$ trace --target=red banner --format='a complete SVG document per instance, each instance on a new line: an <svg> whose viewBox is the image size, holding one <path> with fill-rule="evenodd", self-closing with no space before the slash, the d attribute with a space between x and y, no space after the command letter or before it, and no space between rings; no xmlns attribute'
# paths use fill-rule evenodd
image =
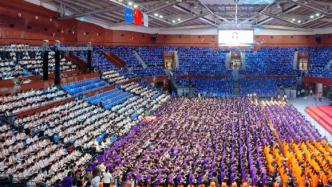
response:
<svg viewBox="0 0 332 187"><path fill-rule="evenodd" d="M134 8L134 22L132 22L136 25L142 25L143 23L142 18L143 20L143 15L141 10L136 8L135 10Z"/></svg>

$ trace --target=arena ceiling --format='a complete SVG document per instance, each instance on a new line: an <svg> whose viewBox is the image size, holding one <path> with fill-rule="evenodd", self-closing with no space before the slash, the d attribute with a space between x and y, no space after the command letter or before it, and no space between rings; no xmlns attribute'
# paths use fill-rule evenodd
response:
<svg viewBox="0 0 332 187"><path fill-rule="evenodd" d="M41 5L50 5L56 7L60 15L59 19L65 19L76 18L81 20L92 19L100 21L107 27L126 25L123 20L123 8L126 6L139 6L145 13L149 15L149 27L156 28L205 28L209 27L220 28L244 28L251 27L255 28L290 29L312 29L332 27L332 0L135 0L44 0L40 0Z"/></svg>

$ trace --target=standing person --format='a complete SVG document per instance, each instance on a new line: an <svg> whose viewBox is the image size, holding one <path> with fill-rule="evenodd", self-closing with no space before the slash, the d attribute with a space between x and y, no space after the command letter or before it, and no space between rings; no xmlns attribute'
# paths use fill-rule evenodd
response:
<svg viewBox="0 0 332 187"><path fill-rule="evenodd" d="M93 179L92 180L92 186L95 187L99 187L100 182L101 180L100 176L100 172L101 171L97 170Z"/></svg>
<svg viewBox="0 0 332 187"><path fill-rule="evenodd" d="M109 173L109 168L106 168L106 170L103 174L103 187L110 187L111 180L112 176L110 172Z"/></svg>

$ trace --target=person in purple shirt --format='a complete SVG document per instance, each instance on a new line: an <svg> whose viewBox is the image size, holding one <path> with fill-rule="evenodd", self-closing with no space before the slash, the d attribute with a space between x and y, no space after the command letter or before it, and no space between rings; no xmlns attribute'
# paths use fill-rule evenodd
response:
<svg viewBox="0 0 332 187"><path fill-rule="evenodd" d="M69 171L67 175L64 179L62 183L62 187L71 187L73 184L73 175L71 171Z"/></svg>

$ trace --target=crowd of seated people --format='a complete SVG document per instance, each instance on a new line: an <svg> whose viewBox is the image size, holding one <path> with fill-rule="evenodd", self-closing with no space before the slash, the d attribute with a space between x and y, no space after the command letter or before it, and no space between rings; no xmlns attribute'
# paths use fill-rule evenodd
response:
<svg viewBox="0 0 332 187"><path fill-rule="evenodd" d="M163 64L163 48L159 47L139 47L136 49L135 50L149 67L154 66L162 66Z"/></svg>
<svg viewBox="0 0 332 187"><path fill-rule="evenodd" d="M13 121L11 125L5 124L0 126L1 155L0 156L0 174L11 175L15 181L28 181L28 184L33 186L40 183L45 183L49 185L58 183L70 172L79 170L98 153L109 147L113 142L112 138L124 136L138 121L142 119L147 110L151 110L159 106L168 99L167 95L162 94L151 100L151 96L155 94L154 90L140 89L135 89L141 86L133 83L124 85L120 88L136 95L119 105L114 106L111 110L106 110L99 106L92 105L83 100L77 99L69 101L64 104L53 106L40 112L26 116L18 117ZM25 109L26 105L37 103L36 108L52 102L57 95L57 101L63 97L69 97L69 95L62 96L60 93L65 93L54 86L43 90L36 90L20 93L14 96L8 96L0 97L1 105L2 112L14 114ZM11 108L5 107L5 104L11 106Z"/></svg>
<svg viewBox="0 0 332 187"><path fill-rule="evenodd" d="M231 78L224 78L220 79L216 78L215 79L211 78L207 79L192 79L193 84L195 87L196 94L197 93L199 93L206 96L231 96L233 93L233 82Z"/></svg>
<svg viewBox="0 0 332 187"><path fill-rule="evenodd" d="M30 72L35 75L42 75L43 71L43 63L42 54L41 52L37 52L31 53L33 52L24 51L21 59L18 60L19 64ZM65 58L61 58L60 61L60 71L65 71L74 70L77 68L75 64L72 64L69 60L68 62ZM55 59L54 57L55 53L54 51L50 51L48 55L48 71L49 73L54 72L55 68Z"/></svg>
<svg viewBox="0 0 332 187"><path fill-rule="evenodd" d="M105 80L107 80L108 83L113 84L120 84L125 82L129 80L127 77L120 75L117 71L113 70L108 70L110 71L106 71L102 72L102 76L101 78Z"/></svg>
<svg viewBox="0 0 332 187"><path fill-rule="evenodd" d="M33 90L25 92L19 93L14 94L16 95L10 95L2 97L0 97L0 112L3 113L5 112L7 115L20 113L20 112L40 107L48 104L54 102L66 99L70 97L67 93L60 89L56 87L49 87L49 88L42 90Z"/></svg>
<svg viewBox="0 0 332 187"><path fill-rule="evenodd" d="M245 74L254 74L275 75L298 75L298 71L293 69L293 63L296 50L295 48L278 48L266 47L254 52L252 51L245 51L245 70L240 71Z"/></svg>
<svg viewBox="0 0 332 187"><path fill-rule="evenodd" d="M262 97L266 97L275 96L279 94L282 94L282 87L289 87L297 83L295 78L280 79L276 78L242 78L239 80L240 88L240 95L242 96L246 96L246 95L255 93L257 96Z"/></svg>
<svg viewBox="0 0 332 187"><path fill-rule="evenodd" d="M309 76L318 77L325 77L332 78L332 66L331 62L332 58L331 52L331 48L319 48L319 50L315 48L309 48L309 56L310 54L309 61L309 70L308 72Z"/></svg>
<svg viewBox="0 0 332 187"><path fill-rule="evenodd" d="M318 133L310 123L306 122L302 115L291 107L283 100L259 101L246 98L226 99L197 99L178 98L173 99L156 112L157 119L152 121L143 121L133 128L127 136L118 141L95 160L87 170L93 170L101 165L109 169L117 182L129 183L133 181L138 185L149 184L155 185L170 184L207 184L211 182L225 186L229 185L236 186L273 186L305 186L303 182L307 182L314 186L332 184L332 159L330 152L332 148ZM273 112L276 116L267 114L274 118L270 121L264 112ZM289 127L283 120L294 121ZM296 127L305 123L305 124L298 132ZM290 119L279 117L286 113Z"/></svg>
<svg viewBox="0 0 332 187"><path fill-rule="evenodd" d="M23 68L15 63L16 59L15 58L17 57L14 57L15 53L14 52L10 52L10 56L14 56L7 59L5 58L7 57L0 57L0 80L13 79L13 78L23 76L24 72L23 73Z"/></svg>
<svg viewBox="0 0 332 187"><path fill-rule="evenodd" d="M7 46L6 45L4 49L0 49L0 79L11 79L21 77L23 76L40 75L43 73L43 66L42 51L31 51L29 45L18 44L20 45L15 45ZM69 61L67 61L64 57L60 61L60 71L65 71L78 69L76 66ZM54 51L50 51L49 55L48 72L54 72L55 66Z"/></svg>

